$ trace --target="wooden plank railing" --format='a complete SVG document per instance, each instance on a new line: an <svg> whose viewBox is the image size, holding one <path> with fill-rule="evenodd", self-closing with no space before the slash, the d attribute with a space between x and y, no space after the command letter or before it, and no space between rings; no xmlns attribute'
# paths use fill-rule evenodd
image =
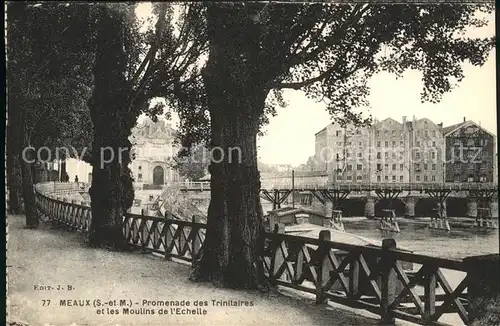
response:
<svg viewBox="0 0 500 326"><path fill-rule="evenodd" d="M434 324L446 313L456 313L466 325L468 321L467 304L467 294L463 292L467 286L466 268L462 261L431 257L397 250L394 239L386 239L382 248L352 245L331 241L329 230L322 231L318 239L290 235L281 233L275 227L275 232L266 234L266 243L261 261L265 274L273 284L315 294L318 304L328 300L355 308L361 308L381 316L384 322L391 322L395 317L420 324ZM449 270L462 272L463 279L453 288L447 279L446 274ZM416 273L403 269L406 262L418 267Z"/></svg>
<svg viewBox="0 0 500 326"><path fill-rule="evenodd" d="M420 324L436 324L444 314L457 314L464 324L468 324L468 301L466 288L470 286L465 266L463 261L432 257L398 250L394 239L384 239L382 247L353 245L332 241L328 230L321 231L318 239L290 235L283 233L283 227L276 225L274 232L266 232L259 256L261 265L265 275L272 284L290 288L314 294L318 303L328 300L352 307L367 310L380 316L384 322L391 322L395 317ZM167 259L175 258L193 263L200 255L205 237L206 225L200 223L127 213L123 218L123 232L127 240L131 245L163 255ZM36 202L39 213L53 220L84 232L88 231L92 215L90 207L85 204L72 203L42 192L42 187L36 187ZM448 280L450 271L461 274L463 278L455 285ZM417 267L417 271L409 271L403 268L409 264Z"/></svg>

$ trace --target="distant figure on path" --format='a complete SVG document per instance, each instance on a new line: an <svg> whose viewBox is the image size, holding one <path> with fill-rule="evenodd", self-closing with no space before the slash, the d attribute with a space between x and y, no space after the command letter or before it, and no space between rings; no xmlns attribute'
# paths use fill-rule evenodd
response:
<svg viewBox="0 0 500 326"><path fill-rule="evenodd" d="M78 183L79 181L78 177L79 176L75 175L75 183Z"/></svg>

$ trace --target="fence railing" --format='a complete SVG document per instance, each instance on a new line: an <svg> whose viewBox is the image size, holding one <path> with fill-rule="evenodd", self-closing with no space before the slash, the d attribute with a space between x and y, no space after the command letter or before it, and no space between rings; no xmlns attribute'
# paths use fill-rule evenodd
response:
<svg viewBox="0 0 500 326"><path fill-rule="evenodd" d="M432 324L438 322L444 314L457 314L464 324L469 324L468 304L469 300L466 290L473 285L467 276L467 267L463 261L439 258L416 254L398 250L394 239L384 239L382 247L370 246L359 246L331 241L330 232L326 230L320 232L319 238L300 237L286 234L282 225L276 225L273 232L266 232L260 254L260 263L265 275L272 284L291 288L314 295L318 303L328 300L352 307L366 310L381 316L383 321L389 322L397 318L421 324ZM123 228L124 236L131 245L163 255L167 259L176 258L192 263L200 254L205 237L206 224L126 213L123 219ZM88 231L92 215L90 207L83 203L65 201L51 194L42 193L43 187L36 187L36 202L39 213L53 220L82 231ZM414 266L418 269L410 271L403 267L410 265ZM461 279L456 279L456 273L461 274ZM455 270L452 283L449 278Z"/></svg>

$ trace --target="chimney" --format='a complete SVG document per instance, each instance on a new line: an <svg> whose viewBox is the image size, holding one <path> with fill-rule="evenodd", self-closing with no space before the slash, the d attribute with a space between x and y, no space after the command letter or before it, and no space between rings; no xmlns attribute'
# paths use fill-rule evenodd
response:
<svg viewBox="0 0 500 326"><path fill-rule="evenodd" d="M463 117L463 122L466 122L466 117Z"/></svg>
<svg viewBox="0 0 500 326"><path fill-rule="evenodd" d="M407 119L407 116L403 116L402 119L403 124L405 124Z"/></svg>

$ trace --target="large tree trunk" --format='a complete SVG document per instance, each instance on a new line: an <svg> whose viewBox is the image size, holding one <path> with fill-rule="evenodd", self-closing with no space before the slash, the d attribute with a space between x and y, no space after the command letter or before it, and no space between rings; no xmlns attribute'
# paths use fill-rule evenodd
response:
<svg viewBox="0 0 500 326"><path fill-rule="evenodd" d="M22 202L21 193L22 178L21 171L20 158L22 135L20 135L21 126L19 124L19 110L14 109L10 104L13 102L10 95L9 98L7 128L6 160L7 166L7 176L8 198L9 202L8 207L8 213L13 214L22 214L21 204Z"/></svg>
<svg viewBox="0 0 500 326"><path fill-rule="evenodd" d="M39 223L36 206L35 196L33 184L32 167L32 163L34 160L34 156L32 151L27 151L23 155L23 150L19 154L19 159L21 163L22 181L22 191L24 206L24 211L26 218L26 227L31 229L38 228ZM25 132L23 144L23 148L28 148L30 144L29 138L26 132ZM24 116L21 121L24 126Z"/></svg>
<svg viewBox="0 0 500 326"><path fill-rule="evenodd" d="M123 215L131 203L128 199L132 184L126 181L129 171L127 166L130 161L129 151L122 152L121 149L130 148L129 136L131 128L126 103L126 57L123 47L124 34L123 18L119 11L105 8L99 8L100 12L98 27L96 58L94 70L95 85L92 97L89 105L94 126L94 139L92 147L92 172L91 197L92 219L90 227L89 241L91 246L104 246L119 250L124 250L128 248L122 231Z"/></svg>
<svg viewBox="0 0 500 326"><path fill-rule="evenodd" d="M259 28L247 13L225 6L218 5L209 7L208 16L211 49L208 63L203 73L205 86L207 91L209 108L211 115L212 161L210 165L211 181L211 201L209 206L206 237L203 248L203 255L192 276L194 280L211 281L219 285L240 288L255 288L259 283L259 265L258 250L263 229L262 218L262 209L259 196L260 188L260 180L257 164L257 154L256 137L259 125L258 120L263 111L266 93L260 81L258 72Z"/></svg>

